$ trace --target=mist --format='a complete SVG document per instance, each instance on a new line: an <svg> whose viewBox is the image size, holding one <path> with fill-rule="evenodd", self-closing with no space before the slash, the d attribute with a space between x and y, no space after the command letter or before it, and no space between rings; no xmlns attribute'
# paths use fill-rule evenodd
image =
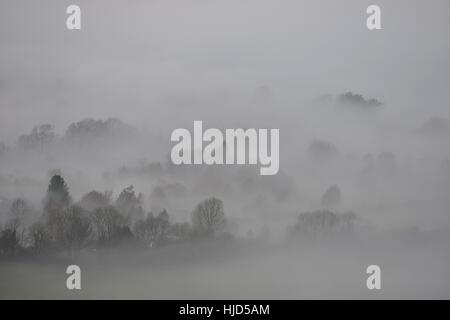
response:
<svg viewBox="0 0 450 320"><path fill-rule="evenodd" d="M372 1L277 1L263 0L229 1L81 1L82 29L73 33L65 28L65 10L71 1L1 1L0 6L0 221L0 298L300 299L319 298L450 298L450 197L450 90L450 39L447 34L450 18L449 1L376 1L382 9L383 30L367 31L365 10ZM199 119L205 128L275 128L280 130L280 171L274 176L261 176L257 165L175 165L170 161L171 133L178 128L190 128ZM49 230L49 247L38 251L34 235L37 226L51 226L48 207L55 175L63 179L69 198L58 210L77 213L92 221L97 209L108 208L127 233L105 246L93 221L82 241L71 239L67 247ZM74 293L64 289L66 265L78 264L86 274L82 292ZM212 198L224 216L219 225L204 228L196 215ZM366 289L366 268L374 263L383 269L383 290L375 293ZM147 229L164 222L164 232L150 240ZM7 241L13 226L21 235L13 246Z"/></svg>

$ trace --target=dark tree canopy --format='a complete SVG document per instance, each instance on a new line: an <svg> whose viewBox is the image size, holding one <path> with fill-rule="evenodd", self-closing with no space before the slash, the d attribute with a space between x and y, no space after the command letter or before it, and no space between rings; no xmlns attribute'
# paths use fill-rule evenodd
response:
<svg viewBox="0 0 450 320"><path fill-rule="evenodd" d="M47 225L43 223L45 222L39 221L31 225L29 229L29 235L31 243L31 247L35 253L38 253L48 249L49 246L51 241L51 235L47 226Z"/></svg>
<svg viewBox="0 0 450 320"><path fill-rule="evenodd" d="M130 232L125 219L113 206L107 206L103 207L99 207L94 210L91 217L92 221L92 227L95 239L100 245L107 246L119 243L123 240L126 240L130 234Z"/></svg>
<svg viewBox="0 0 450 320"><path fill-rule="evenodd" d="M376 99L366 99L360 94L350 92L346 92L338 96L337 101L339 105L349 106L353 106L368 109L382 106L384 104L382 103Z"/></svg>
<svg viewBox="0 0 450 320"><path fill-rule="evenodd" d="M93 211L98 208L108 207L110 204L112 192L107 192L101 193L97 191L94 190L84 195L78 203L82 208L89 211Z"/></svg>
<svg viewBox="0 0 450 320"><path fill-rule="evenodd" d="M21 198L17 198L19 199L14 200L10 208L10 221L15 225L17 225L24 221L27 217L26 217L30 211L30 210L25 200Z"/></svg>
<svg viewBox="0 0 450 320"><path fill-rule="evenodd" d="M10 256L15 254L19 247L20 242L17 230L8 228L6 228L0 232L0 255Z"/></svg>
<svg viewBox="0 0 450 320"><path fill-rule="evenodd" d="M357 220L356 214L352 212L347 212L342 214L333 212L329 210L318 210L316 211L303 213L299 215L297 222L294 227L294 231L299 234L316 237L319 236L326 236L334 233L347 232L352 231Z"/></svg>
<svg viewBox="0 0 450 320"><path fill-rule="evenodd" d="M56 212L68 206L71 202L71 198L69 193L68 188L63 178L59 175L54 175L51 179L48 188L46 196L44 199L44 211L51 214Z"/></svg>
<svg viewBox="0 0 450 320"><path fill-rule="evenodd" d="M144 212L141 204L142 200L142 194L136 195L136 194L132 185L123 190L120 194L116 201L116 207L122 215L123 215L132 222L136 221L142 218L144 214Z"/></svg>
<svg viewBox="0 0 450 320"><path fill-rule="evenodd" d="M60 246L70 252L81 249L87 244L92 232L90 221L88 213L80 207L75 205L72 205L64 209L56 215L52 216L49 225L52 226L51 233L52 231L52 236L58 246Z"/></svg>
<svg viewBox="0 0 450 320"><path fill-rule="evenodd" d="M71 124L68 128L64 136L64 139L73 145L89 145L95 142L104 141L102 142L111 141L115 141L131 136L135 129L116 118L110 118L104 121L102 120L97 120L90 118L88 118Z"/></svg>
<svg viewBox="0 0 450 320"><path fill-rule="evenodd" d="M169 216L166 210L163 210L158 216L154 217L150 212L146 219L138 221L135 226L134 230L136 237L148 246L152 246L156 244L160 244L164 243L167 239L170 229Z"/></svg>

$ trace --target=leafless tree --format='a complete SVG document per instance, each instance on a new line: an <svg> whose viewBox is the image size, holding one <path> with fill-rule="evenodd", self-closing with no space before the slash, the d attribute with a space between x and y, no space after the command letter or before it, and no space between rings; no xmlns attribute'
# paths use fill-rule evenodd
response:
<svg viewBox="0 0 450 320"><path fill-rule="evenodd" d="M219 232L223 230L226 224L223 205L222 201L216 198L212 197L198 204L192 213L192 221L194 228L201 234L205 235L212 236Z"/></svg>
<svg viewBox="0 0 450 320"><path fill-rule="evenodd" d="M0 233L0 255L8 256L12 256L16 254L16 253L19 248L19 238L17 235L17 230L8 228L4 228Z"/></svg>
<svg viewBox="0 0 450 320"><path fill-rule="evenodd" d="M187 222L183 222L185 223L176 223L172 224L169 231L171 239L175 240L173 241L178 241L185 240L189 238L191 234L191 227L189 223Z"/></svg>
<svg viewBox="0 0 450 320"><path fill-rule="evenodd" d="M90 239L92 229L91 226L90 220L85 211L80 206L72 205L62 210L57 214L52 215L49 224L51 227L52 238L56 243L64 248L71 253L84 247Z"/></svg>
<svg viewBox="0 0 450 320"><path fill-rule="evenodd" d="M151 212L145 220L141 220L136 223L134 229L135 236L144 243L149 246L159 245L163 243L167 238L170 226L168 213L164 210L155 218Z"/></svg>
<svg viewBox="0 0 450 320"><path fill-rule="evenodd" d="M300 214L294 229L299 234L309 236L313 238L321 237L331 235L331 234L346 233L353 231L358 218L356 214L352 212L348 212L341 214L332 212L328 210L320 210L318 211L308 212Z"/></svg>
<svg viewBox="0 0 450 320"><path fill-rule="evenodd" d="M112 206L108 206L104 207L100 207L95 210L92 215L93 230L94 236L99 244L104 245L108 245L118 241L124 228L126 227L126 219Z"/></svg>
<svg viewBox="0 0 450 320"><path fill-rule="evenodd" d="M10 211L6 227L8 229L15 232L15 234L18 239L20 246L26 246L26 233L28 225L28 220L31 212L30 208L24 199L20 198L14 200L10 207Z"/></svg>
<svg viewBox="0 0 450 320"><path fill-rule="evenodd" d="M40 221L38 221L31 225L29 229L29 236L31 244L31 247L35 253L39 253L43 251L49 247L51 241L49 232L45 224Z"/></svg>

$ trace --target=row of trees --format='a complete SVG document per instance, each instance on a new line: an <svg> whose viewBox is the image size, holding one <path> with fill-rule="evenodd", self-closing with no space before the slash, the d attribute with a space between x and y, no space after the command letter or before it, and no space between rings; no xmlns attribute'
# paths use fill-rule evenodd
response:
<svg viewBox="0 0 450 320"><path fill-rule="evenodd" d="M160 213L145 212L142 205L142 195L135 193L133 186L125 188L114 201L111 192L92 191L86 194L77 202L73 201L63 177L57 174L51 178L43 203L42 212L35 213L24 199L17 199L11 202L4 225L0 230L0 256L12 256L22 252L42 253L64 251L70 253L86 248L113 247L123 245L139 245L148 247L161 246L169 243L229 236L227 222L222 201L216 198L209 198L199 203L192 212L190 222L172 222L167 211L163 209ZM290 235L299 235L314 239L332 234L352 232L359 218L351 212L341 214L326 210L320 210L300 214L296 223L291 229ZM337 205L340 198L340 192L337 186L330 186L321 201L327 206Z"/></svg>
<svg viewBox="0 0 450 320"><path fill-rule="evenodd" d="M90 192L85 195L77 202L73 202L64 179L59 175L54 175L51 179L45 196L43 200L43 209L38 219L34 218L35 214L24 199L17 199L12 202L5 222L0 234L0 255L11 256L25 251L37 253L62 250L70 253L88 247L103 247L116 246L122 244L139 244L152 247L171 242L184 241L195 238L210 238L226 235L226 221L222 201L216 198L210 198L198 204L192 212L191 223L172 223L166 209L156 214L150 212L145 214L142 204L142 196L136 194L132 186L125 188L119 195L117 199L113 201L111 192L102 193L95 191Z"/></svg>
<svg viewBox="0 0 450 320"><path fill-rule="evenodd" d="M55 132L55 127L50 124L35 125L29 133L20 135L15 146L20 150L43 152L60 142L68 143L71 147L76 146L89 145L95 142L116 141L132 137L135 133L135 129L131 126L115 118L109 118L106 120L95 120L90 118L86 118L78 122L75 122L69 125L64 135L60 137ZM0 156L6 152L9 148L0 140Z"/></svg>
<svg viewBox="0 0 450 320"><path fill-rule="evenodd" d="M329 210L318 210L316 211L301 213L298 218L296 223L290 231L290 236L298 236L312 240L322 240L332 236L352 233L360 220L358 216L353 212L336 213Z"/></svg>

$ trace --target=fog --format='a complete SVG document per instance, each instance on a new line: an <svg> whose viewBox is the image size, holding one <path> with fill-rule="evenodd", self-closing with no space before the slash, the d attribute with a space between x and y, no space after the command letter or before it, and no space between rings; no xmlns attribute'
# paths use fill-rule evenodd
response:
<svg viewBox="0 0 450 320"><path fill-rule="evenodd" d="M373 1L222 0L154 1L80 1L82 29L70 32L65 26L67 1L1 1L0 6L0 222L2 232L0 252L0 298L234 298L238 299L361 298L450 298L450 197L450 90L450 39L448 35L450 11L449 1L376 1L382 10L382 30L370 31L366 28L366 9ZM257 165L174 165L170 159L172 131L180 127L192 131L194 120L202 120L204 128L280 128L280 171L274 176L261 176ZM37 253L33 225L48 224L48 202L53 176L62 176L71 198L60 210L81 206L83 215L92 216L98 205L90 207L85 195L94 190L104 195L105 206L126 217L130 241L99 246L99 231L91 231L84 241L64 247L49 230L49 250ZM224 222L222 228L204 236L196 226L195 213L205 199L215 199L223 206ZM148 240L137 225L149 218L162 219L161 212L169 214L164 241ZM79 293L64 289L66 265L79 264L83 271L83 288ZM373 263L382 269L382 290L366 289L366 268ZM26 215L17 223L13 203L23 198ZM12 224L21 235L12 249L6 239ZM134 201L132 213L121 207L121 196L126 194ZM316 219L331 219L332 227L316 225ZM181 235L173 230L190 229Z"/></svg>

